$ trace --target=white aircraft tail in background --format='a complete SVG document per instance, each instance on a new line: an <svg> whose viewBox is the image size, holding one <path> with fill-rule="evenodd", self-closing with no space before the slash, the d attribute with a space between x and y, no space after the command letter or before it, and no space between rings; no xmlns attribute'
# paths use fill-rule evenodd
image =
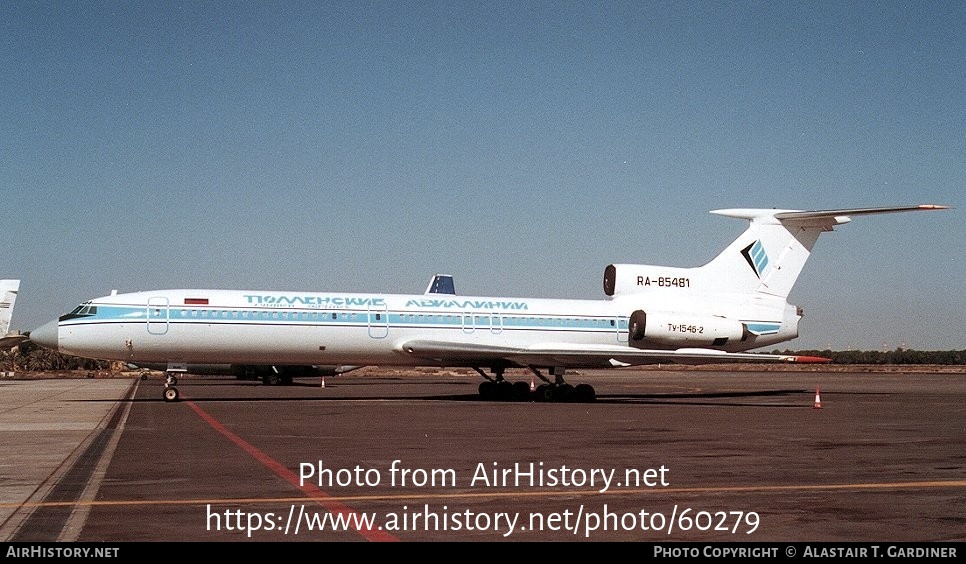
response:
<svg viewBox="0 0 966 564"><path fill-rule="evenodd" d="M435 274L432 278L426 289L425 294L447 294L456 295L454 279L453 275L444 274Z"/></svg>
<svg viewBox="0 0 966 564"><path fill-rule="evenodd" d="M10 334L9 331L13 312L16 300L19 290L20 280L6 279L8 280L0 280L0 350L4 350L12 348L27 340L27 336L19 334Z"/></svg>
<svg viewBox="0 0 966 564"><path fill-rule="evenodd" d="M455 293L450 276L434 280L423 294L377 294L185 289L173 289L110 295L85 302L69 313L31 332L31 339L39 345L82 357L183 366L194 362L275 366L456 366L472 368L485 378L479 389L483 399L525 399L533 397L526 382L508 383L503 377L507 368L527 368L546 383L537 389L536 398L570 401L592 401L597 394L588 383L573 387L562 379L567 369L623 367L658 362L701 363L731 361L828 362L821 358L747 352L796 338L802 310L786 301L819 236L859 215L947 209L943 205L807 211L763 209L728 209L712 213L750 221L747 230L705 266L684 268L629 264L610 264L604 270L604 300L584 300L462 296ZM166 401L178 400L178 392L170 378L163 393Z"/></svg>

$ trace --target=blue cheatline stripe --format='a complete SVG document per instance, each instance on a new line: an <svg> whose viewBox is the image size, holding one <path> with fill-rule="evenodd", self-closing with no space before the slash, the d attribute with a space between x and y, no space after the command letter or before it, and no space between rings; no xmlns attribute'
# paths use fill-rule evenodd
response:
<svg viewBox="0 0 966 564"><path fill-rule="evenodd" d="M99 304L94 313L72 317L69 324L112 323L177 323L242 324L348 326L388 325L392 327L432 327L439 328L472 326L478 329L492 328L515 329L550 329L607 333L627 329L627 320L601 316L571 316L523 315L512 313L469 312L462 314L447 312L406 312L323 310L302 310L294 311L270 309L175 307L160 307L108 305Z"/></svg>

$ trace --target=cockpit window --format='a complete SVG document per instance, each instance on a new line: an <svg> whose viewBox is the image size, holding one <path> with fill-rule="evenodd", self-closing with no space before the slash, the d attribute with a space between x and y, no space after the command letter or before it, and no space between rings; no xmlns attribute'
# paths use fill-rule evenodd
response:
<svg viewBox="0 0 966 564"><path fill-rule="evenodd" d="M61 316L60 321L61 321L83 317L89 317L97 314L97 306L95 306L90 303L85 303L80 305L68 314Z"/></svg>

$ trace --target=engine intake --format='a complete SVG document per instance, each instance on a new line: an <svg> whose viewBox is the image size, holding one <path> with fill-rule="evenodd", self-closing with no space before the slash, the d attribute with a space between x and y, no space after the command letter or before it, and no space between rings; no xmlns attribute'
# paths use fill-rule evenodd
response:
<svg viewBox="0 0 966 564"><path fill-rule="evenodd" d="M696 286L700 280L698 274L700 269L690 268L680 268L627 264L612 264L605 267L603 279L603 289L606 296L613 297L620 295L635 294L652 291L665 291L670 290L677 291L690 289Z"/></svg>

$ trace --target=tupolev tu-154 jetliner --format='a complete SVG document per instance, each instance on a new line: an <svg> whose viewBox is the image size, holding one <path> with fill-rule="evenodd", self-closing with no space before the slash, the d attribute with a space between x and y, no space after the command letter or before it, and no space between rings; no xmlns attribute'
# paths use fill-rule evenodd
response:
<svg viewBox="0 0 966 564"><path fill-rule="evenodd" d="M944 209L948 206L920 205L912 206L806 211L765 209L724 209L711 213L749 221L749 227L719 255L703 266L686 268L614 263L604 268L604 300L479 297L429 293L412 295L359 293L177 289L113 294L82 303L75 310L30 332L30 339L39 345L76 356L133 363L166 363L170 372L162 396L169 402L180 398L173 374L190 362L259 365L358 365L472 367L484 378L479 391L483 399L523 399L531 397L527 382L507 383L503 372L512 367L528 368L546 383L537 388L537 399L593 402L596 393L588 383L572 386L563 380L566 369L620 367L658 362L700 363L730 361L827 362L824 358L744 352L796 338L803 311L786 300L820 234L861 215Z"/></svg>

